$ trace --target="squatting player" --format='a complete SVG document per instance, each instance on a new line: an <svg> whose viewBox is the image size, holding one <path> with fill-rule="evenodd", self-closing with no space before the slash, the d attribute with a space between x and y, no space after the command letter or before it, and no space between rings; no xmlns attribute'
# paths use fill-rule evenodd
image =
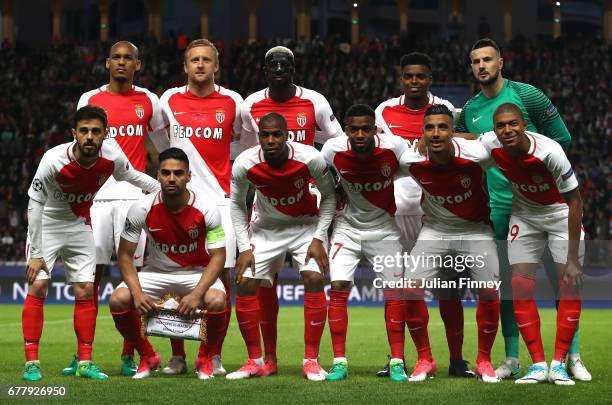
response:
<svg viewBox="0 0 612 405"><path fill-rule="evenodd" d="M427 54L415 52L403 56L400 61L401 73L400 82L404 95L384 101L376 109L377 127L385 132L402 137L412 149L421 138L425 111L433 105L446 105L455 117L455 108L449 101L433 95L429 90L432 82L432 60ZM450 356L449 375L474 378L474 374L468 367L462 355L463 333L463 308L457 290L440 291L439 308L445 327ZM421 189L410 176L397 178L394 185L396 206L395 220L402 233L402 242L405 251L410 252L422 227ZM388 376L388 365L384 370L379 372L378 376Z"/></svg>
<svg viewBox="0 0 612 405"><path fill-rule="evenodd" d="M394 195L394 179L398 170L400 157L408 148L406 142L399 137L383 133L377 134L374 111L368 105L358 104L347 109L345 120L345 136L335 138L325 143L322 152L328 165L338 174L343 192L346 196L346 204L336 219L330 245L330 272L331 286L328 321L331 334L334 357L333 364L327 380L336 381L345 379L348 374L348 363L346 357L346 339L348 324L347 302L358 263L364 257L373 264L376 255L395 255L402 252L400 231L393 217L396 209ZM405 381L407 377L404 368L404 341L406 310L406 301L396 295L397 290L384 289L386 328L391 351L390 378L395 381ZM403 276L403 266L390 267L378 277L384 280L399 279Z"/></svg>
<svg viewBox="0 0 612 405"><path fill-rule="evenodd" d="M170 148L159 154L160 165L157 176L163 190L145 197L131 206L127 215L118 253L118 261L123 280L111 296L109 306L116 326L125 339L134 345L141 356L139 367L133 378L139 379L148 377L161 363L159 355L155 352L146 337L141 336L140 315L155 309L156 301L166 294L171 293L182 296L177 310L181 315L193 316L198 309L206 308L207 340L201 343L195 367L199 379L213 379L213 354L217 352L225 324L225 289L219 277L225 262L225 242L220 213L215 205L201 192L189 190L187 184L191 178L188 156L179 148ZM137 272L132 259L142 230L147 233L149 244L149 257L146 267Z"/></svg>
<svg viewBox="0 0 612 405"><path fill-rule="evenodd" d="M230 158L230 145L235 134L239 133L241 128L240 107L243 100L239 94L215 84L214 77L219 68L219 58L217 48L207 39L196 39L188 45L184 53L184 70L187 75L187 85L169 89L161 96L161 104L168 127L170 142L172 146L181 148L189 157L191 170L193 174L189 187L205 196L216 204L221 214L227 247L225 269L221 278L226 288L226 324L221 340L220 350L227 330L231 313L229 278L229 268L235 265L235 239L229 209L231 167ZM172 340L173 355L163 372L169 374L177 374L186 372L184 345L182 340ZM215 374L225 374L219 352L214 354L213 361Z"/></svg>
<svg viewBox="0 0 612 405"><path fill-rule="evenodd" d="M246 98L241 111L243 127L240 142L245 147L257 145L258 122L266 113L275 112L282 114L287 123L289 141L314 146L315 142L322 144L330 138L342 135L342 128L334 116L329 103L324 96L315 91L294 84L295 64L293 52L286 47L276 46L266 52L263 69L268 87L252 94ZM273 374L277 373L276 346L278 307L278 299L275 280L271 288L259 287L257 293L261 311L261 330L264 342L265 356L264 374ZM312 191L318 196L318 192L313 187Z"/></svg>
<svg viewBox="0 0 612 405"><path fill-rule="evenodd" d="M28 221L28 236L26 276L29 286L22 314L22 322L26 363L23 378L29 381L36 381L42 379L38 353L44 318L43 307L52 270L59 255L63 260L67 282L73 285L75 300L74 327L77 338L78 362L75 376L96 379L108 378L92 361L92 348L95 332L97 309L94 293L95 263L96 254L91 225L90 209L95 195L112 175L119 181L126 181L148 193L160 188L155 180L134 169L123 153L115 145L103 143L107 130L107 116L102 108L86 105L75 112L72 131L75 141L56 146L45 153L40 163L29 190Z"/></svg>
<svg viewBox="0 0 612 405"><path fill-rule="evenodd" d="M303 363L303 374L310 381L323 381L327 373L319 366L318 358L320 341L325 325L327 310L324 289L324 276L329 266L327 254L327 232L335 212L336 203L333 178L321 154L313 147L295 142L288 142L287 122L283 116L277 113L268 113L259 120L259 145L244 152L235 160L232 173L232 214L240 253L235 267L237 284L236 315L241 332L247 347L249 359L240 369L227 375L227 379L238 379L269 375L264 368L260 340L260 310L256 292L260 284L271 287L276 275L282 268L286 254L290 253L305 286L304 303L304 327L305 353ZM250 225L247 220L246 195L250 184L257 192ZM315 195L310 192L310 184L314 180L321 195L320 210Z"/></svg>
<svg viewBox="0 0 612 405"><path fill-rule="evenodd" d="M434 105L425 112L422 141L428 158L424 159L410 150L403 155L400 162L401 169L406 171L423 190L424 224L411 254L420 258L434 257L461 256L475 263L477 257L484 257L480 266L472 266L469 272L472 279L482 282L495 282L499 277L497 250L489 218L488 198L483 183L485 170L490 166L490 158L485 148L478 142L453 137L453 114L445 105ZM497 332L499 320L499 295L495 287L484 287L477 290L478 300L476 315L478 330L478 353L475 370L484 382L495 383L500 381L491 364L490 354ZM417 288L409 292L415 295L408 303L408 327L417 345L418 361L409 381L422 381L437 370L431 354L427 333L428 313L423 301L423 290ZM406 270L406 278L415 280L430 279L439 275L442 270L427 262L419 261L416 268ZM458 269L446 269L453 272Z"/></svg>
<svg viewBox="0 0 612 405"><path fill-rule="evenodd" d="M141 66L138 48L129 41L119 41L110 48L109 56L106 60L106 67L109 71L109 84L87 92L80 97L77 108L90 104L103 108L107 114L109 127L106 142L117 146L121 152L138 171L145 172L147 159L146 142L147 138L159 150L166 149L167 139L157 95L146 89L134 86L134 76ZM118 250L120 237L127 212L131 204L143 196L141 190L124 181L119 182L111 177L97 194L91 209L93 236L96 247L96 277L94 283L94 297L97 307L98 288L106 266L110 264L113 249ZM121 374L131 376L136 372L136 365L133 360L134 348L124 341L121 359ZM145 236L143 232L134 257L135 266L142 267L145 248ZM63 370L63 375L75 374L78 360L76 355L71 365Z"/></svg>
<svg viewBox="0 0 612 405"><path fill-rule="evenodd" d="M466 103L456 123L456 132L479 134L493 130L493 113L497 107L504 103L510 102L519 106L527 123L527 129L544 135L556 141L566 150L570 145L571 137L563 121L556 108L542 91L530 85L505 79L502 75L503 62L498 45L490 39L481 39L473 45L470 55L472 72L482 90ZM506 360L495 370L500 378L519 378L518 346L519 332L514 316L511 298L511 277L507 262L506 250L500 249L500 274L502 282L502 295L500 315L505 344ZM497 240L505 241L509 230L508 226L512 204L512 195L507 181L498 168L494 167L487 171L487 178L491 207L491 218ZM575 378L585 381L592 380L578 353L578 334L576 334L569 354L569 369ZM555 279L555 270L550 260L543 261L550 279ZM551 282L556 290L557 281Z"/></svg>
<svg viewBox="0 0 612 405"><path fill-rule="evenodd" d="M526 374L515 382L529 384L550 381L557 385L575 385L574 381L570 379L563 363L568 352L580 318L582 278L581 262L583 253L580 241L584 235L581 230L582 203L577 180L570 163L560 145L547 137L527 130L527 123L519 106L505 102L494 111L494 131L483 134L480 139L502 173L510 183L513 196L508 238L508 255L512 270L512 285L515 317L520 331L530 353L533 363ZM550 250L558 274L559 286L559 304L557 310L555 350L549 369L546 364L540 331L540 321L534 295L536 271L547 244Z"/></svg>

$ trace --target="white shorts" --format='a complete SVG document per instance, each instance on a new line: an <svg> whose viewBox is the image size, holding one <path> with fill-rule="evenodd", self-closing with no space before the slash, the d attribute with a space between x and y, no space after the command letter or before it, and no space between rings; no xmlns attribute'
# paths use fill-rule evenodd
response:
<svg viewBox="0 0 612 405"><path fill-rule="evenodd" d="M393 221L388 227L375 231L362 231L343 224L335 228L331 237L329 258L330 262L330 275L331 281L347 281L354 282L355 271L360 261L365 258L374 266L374 270L381 279L388 281L400 280L404 274L403 266L398 266L394 263L390 265L384 264L380 260L388 256L401 255L403 250L400 240L400 231Z"/></svg>
<svg viewBox="0 0 612 405"><path fill-rule="evenodd" d="M195 288L200 280L202 275L202 271L190 271L170 272L162 271L146 266L138 274L140 286L143 292L155 300L158 300L166 294L171 293L182 297L192 292ZM217 290L225 294L225 289L221 280L218 278L209 288ZM128 288L124 281L115 288Z"/></svg>
<svg viewBox="0 0 612 405"><path fill-rule="evenodd" d="M221 215L222 222L222 226L224 231L225 236L226 258L224 268L231 268L235 266L236 260L236 239L233 225L230 212L229 199L225 199L227 200L227 204L217 205Z"/></svg>
<svg viewBox="0 0 612 405"><path fill-rule="evenodd" d="M121 233L122 233L128 211L132 204L139 200L102 200L94 202L91 208L91 216L93 233L96 249L96 264L106 265L110 264L113 250L118 251ZM146 242L146 235L143 230L134 255L134 265L140 268L143 264Z"/></svg>
<svg viewBox="0 0 612 405"><path fill-rule="evenodd" d="M406 271L406 277L410 279L430 279L442 275L442 279L453 279L456 274L440 274L441 270L448 272L455 272L477 281L497 281L499 277L499 265L496 245L492 228L486 225L473 227L463 232L441 232L427 224L425 224L411 253L411 262Z"/></svg>
<svg viewBox="0 0 612 405"><path fill-rule="evenodd" d="M242 276L261 280L261 287L272 287L274 277L282 268L287 253L291 254L294 267L300 272L309 271L320 273L320 269L314 259L310 259L308 264L304 264L308 248L313 239L317 224L306 224L290 226L263 228L251 222L249 231L251 247L255 260L255 275L252 274L250 269L246 269Z"/></svg>
<svg viewBox="0 0 612 405"><path fill-rule="evenodd" d="M567 260L568 248L568 216L561 217L557 214L541 216L527 219L525 216L518 216L513 214L510 219L509 225L508 242L508 254L510 265L521 263L540 263L546 245L548 245L554 262L560 264L565 264ZM584 242L584 230L581 229L581 241L579 247L579 262L583 262L585 249Z"/></svg>
<svg viewBox="0 0 612 405"><path fill-rule="evenodd" d="M94 282L96 268L95 257L96 254L94 244L92 232L47 233L43 231L42 236L42 252L49 274L41 270L37 275L36 280L41 280L50 279L54 265L59 256L61 256L64 266L66 282L70 284L80 282L78 283ZM29 253L29 238L26 243L27 257Z"/></svg>
<svg viewBox="0 0 612 405"><path fill-rule="evenodd" d="M410 252L415 244L423 225L422 219L424 215L395 215L395 220L401 233L401 242L405 252Z"/></svg>

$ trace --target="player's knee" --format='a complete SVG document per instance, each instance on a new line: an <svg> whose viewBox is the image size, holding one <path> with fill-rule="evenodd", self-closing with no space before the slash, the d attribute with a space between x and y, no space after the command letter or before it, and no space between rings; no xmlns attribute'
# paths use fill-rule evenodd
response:
<svg viewBox="0 0 612 405"><path fill-rule="evenodd" d="M484 289L479 289L478 294L479 300L488 301L494 301L499 300L499 295L497 290L493 288L482 288Z"/></svg>
<svg viewBox="0 0 612 405"><path fill-rule="evenodd" d="M215 312L220 312L225 310L226 301L225 294L220 291L215 291L209 290L205 296L204 301L205 307L208 311Z"/></svg>
<svg viewBox="0 0 612 405"><path fill-rule="evenodd" d="M89 282L84 283L78 282L80 283L74 283L73 286L74 293L75 299L88 299L92 297L93 295L93 283Z"/></svg>
<svg viewBox="0 0 612 405"><path fill-rule="evenodd" d="M119 288L114 291L109 300L109 306L111 311L114 312L124 311L129 309L131 301L131 296L129 292L129 289L125 288Z"/></svg>
<svg viewBox="0 0 612 405"><path fill-rule="evenodd" d="M341 291L350 291L352 285L351 281L341 280L331 281L331 288L332 290Z"/></svg>
<svg viewBox="0 0 612 405"><path fill-rule="evenodd" d="M320 273L312 271L304 271L300 274L303 281L306 292L316 292L323 291L324 281L323 275Z"/></svg>
<svg viewBox="0 0 612 405"><path fill-rule="evenodd" d="M239 284L237 284L237 294L240 296L251 296L256 294L259 284L259 280L247 278L243 277Z"/></svg>
<svg viewBox="0 0 612 405"><path fill-rule="evenodd" d="M39 298L43 298L46 297L48 288L49 281L48 279L44 279L42 280L36 280L33 284L29 285L28 290L28 295L31 295Z"/></svg>

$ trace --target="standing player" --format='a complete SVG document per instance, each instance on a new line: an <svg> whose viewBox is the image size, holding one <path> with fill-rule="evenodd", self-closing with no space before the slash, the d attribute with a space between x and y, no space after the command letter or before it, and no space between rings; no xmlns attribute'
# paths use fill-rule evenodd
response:
<svg viewBox="0 0 612 405"><path fill-rule="evenodd" d="M541 134L526 131L527 123L520 108L516 104L504 103L494 111L494 131L482 135L480 140L489 152L502 173L510 181L513 198L512 214L508 236L508 255L512 270L512 284L515 316L522 336L527 346L533 362L526 375L515 381L522 384L530 384L549 381L557 385L574 385L563 365L578 325L581 309L580 291L583 281L581 263L583 252L579 242L583 237L581 230L582 204L577 180L570 163L560 145ZM540 321L534 295L536 270L546 247L547 241L557 270L559 283L559 303L557 311L555 350L549 370L546 364L540 331Z"/></svg>
<svg viewBox="0 0 612 405"><path fill-rule="evenodd" d="M511 102L520 108L527 123L527 130L543 134L556 141L565 149L569 147L571 140L570 134L556 108L542 91L530 85L502 78L503 59L498 46L493 40L484 38L478 41L473 46L470 55L472 71L482 90L465 104L456 124L456 132L463 133L480 134L493 130L493 113L500 104ZM501 321L505 343L506 359L496 371L501 378L517 378L520 374L518 355L518 344L519 332L514 316L511 298L511 276L507 261L507 254L504 249L500 249L500 275L502 280ZM509 222L512 204L512 195L506 179L497 168L493 167L486 172L491 206L491 218L497 240L506 240L509 229ZM591 376L581 360L578 351L578 333L569 352L569 369L578 380L591 381ZM549 261L544 261L549 278L555 279L555 269ZM558 288L555 280L552 288Z"/></svg>
<svg viewBox="0 0 612 405"><path fill-rule="evenodd" d="M402 252L400 231L393 217L396 210L393 181L398 170L400 157L408 148L405 141L398 137L386 134L377 134L374 111L368 105L356 104L346 111L346 135L328 141L324 146L322 152L328 164L334 168L340 179L340 185L347 197L347 203L335 223L330 246L330 272L331 284L329 314L329 321L334 357L332 369L327 377L329 381L344 380L348 374L348 365L346 357L346 338L348 323L347 302L357 266L363 256L374 265L374 257L385 253L392 256ZM394 294L398 291L385 290L385 316L387 333L391 351L390 378L395 381L405 381L407 377L404 368L404 339L406 312L406 301ZM403 266L389 269L397 279L403 277ZM388 275L383 273L383 278L388 279Z"/></svg>
<svg viewBox="0 0 612 405"><path fill-rule="evenodd" d="M80 97L77 109L89 104L99 106L106 111L108 119L108 132L106 142L117 146L133 167L141 172L145 172L147 159L146 139L150 140L160 151L167 147L167 139L161 114L158 97L146 89L134 86L134 76L141 66L137 47L128 41L118 41L111 48L105 63L110 75L109 84L85 93ZM96 196L91 211L94 240L96 247L96 276L94 284L94 297L97 307L98 299L98 288L106 266L110 264L113 249L117 250L121 233L127 212L132 202L143 196L141 190L124 181L110 178ZM134 348L124 341L120 371L122 375L133 375L137 369L133 359ZM145 237L143 233L134 257L136 267L142 266L145 247ZM71 365L63 370L63 375L75 374L78 361L76 355Z"/></svg>
<svg viewBox="0 0 612 405"><path fill-rule="evenodd" d="M108 379L91 361L92 347L95 331L97 309L94 298L95 250L91 226L90 211L93 198L111 175L120 181L124 180L148 192L158 190L158 182L135 169L117 147L103 143L107 130L107 120L105 112L100 107L84 106L76 112L72 131L75 141L59 145L46 152L41 161L28 192L30 199L28 209L28 236L26 276L29 286L22 314L22 322L26 363L23 378L29 381L36 381L42 379L38 354L38 349L43 327L43 308L51 272L59 255L64 263L67 282L73 285L75 300L74 327L78 343L78 362L75 376L96 379Z"/></svg>
<svg viewBox="0 0 612 405"><path fill-rule="evenodd" d="M180 314L193 316L198 309L206 308L207 340L201 344L195 366L199 380L213 378L212 355L217 352L225 324L225 289L219 277L225 262L225 250L224 233L220 214L214 203L202 193L187 190L187 184L191 178L188 156L179 148L170 148L159 154L160 165L158 175L162 188L161 192L152 194L132 205L127 216L118 254L119 265L124 282L117 287L110 300L110 308L117 328L124 337L137 348L141 356L139 368L133 378L138 379L145 378L160 365L160 359L146 338L141 336L140 315L155 309L156 301L168 292L182 296L177 310ZM137 272L132 259L142 230L147 233L149 244L149 257L147 265L141 272Z"/></svg>
<svg viewBox="0 0 612 405"><path fill-rule="evenodd" d="M304 283L304 326L305 354L303 364L303 374L309 380L322 382L327 374L321 368L318 361L319 347L326 320L326 297L324 291L324 276L329 266L327 254L327 232L334 215L336 203L332 176L321 154L313 147L293 142L287 142L288 134L286 119L278 113L268 113L259 120L259 146L247 150L235 160L232 175L232 214L240 253L236 265L236 277L238 288L236 315L241 332L247 346L249 358L242 368L226 376L230 379L240 379L255 376L265 376L260 341L260 309L256 294L258 286L262 283L271 288L276 274L281 270L286 254L290 253ZM247 221L246 195L250 185L255 186L257 193L251 223ZM310 191L311 180L315 182L321 194L320 212L317 206L317 199Z"/></svg>
<svg viewBox="0 0 612 405"><path fill-rule="evenodd" d="M385 132L402 137L411 149L421 139L425 111L433 105L445 105L455 117L455 109L449 101L432 95L429 90L432 82L432 62L429 56L422 53L415 52L403 56L400 61L401 71L400 83L404 92L403 96L390 99L380 104L376 110L377 126ZM439 308L445 327L450 356L449 375L468 377L474 377L474 373L468 369L467 363L462 357L463 331L463 307L457 291L453 290L440 291ZM397 208L395 219L402 233L403 248L410 253L421 229L423 212L420 205L421 197L421 189L411 177L402 177L395 181L395 199ZM388 365L376 375L388 377Z"/></svg>
<svg viewBox="0 0 612 405"><path fill-rule="evenodd" d="M410 151L402 156L400 164L416 181L423 190L424 225L412 252L413 257L432 258L462 257L462 261L446 271L462 273L467 262L471 262L471 278L480 282L496 282L499 276L496 247L489 219L488 198L484 189L484 169L490 165L490 156L479 142L453 138L453 114L446 106L437 105L429 108L425 113L422 138L428 159L415 158ZM491 287L478 288L478 302L476 314L478 329L478 356L476 362L476 372L484 382L495 383L500 381L491 364L490 355L497 331L499 320L499 300L498 291ZM410 291L416 300L408 303L408 327L417 345L418 361L409 381L422 381L437 370L431 354L427 332L428 314L425 306L411 304L423 301L423 290L418 288ZM425 280L433 278L442 270L434 263L419 261L417 267L408 271L406 277L413 280Z"/></svg>
<svg viewBox="0 0 612 405"><path fill-rule="evenodd" d="M295 64L293 52L285 47L277 46L268 50L265 56L264 73L269 86L246 97L241 113L243 126L240 142L243 146L252 146L257 144L257 132L259 120L267 113L276 112L282 115L287 122L288 140L298 143L314 146L315 142L322 144L330 138L342 135L342 129L335 117L327 100L318 92L298 86L293 83L293 77L295 73ZM271 288L259 287L257 293L261 310L261 330L263 337L265 352L265 359L264 374L275 374L277 370L276 347L278 307L278 299L275 280ZM316 188L311 190L318 195Z"/></svg>
<svg viewBox="0 0 612 405"><path fill-rule="evenodd" d="M230 158L230 145L233 135L241 130L240 107L243 100L239 94L215 84L214 77L219 68L218 52L214 44L205 39L196 39L188 45L184 53L184 70L187 75L188 85L167 90L161 97L161 103L164 115L167 121L171 145L182 149L188 155L193 175L190 187L215 203L220 211L225 233L227 250L225 268L222 279L226 288L226 326L219 347L220 351L231 314L229 278L229 268L235 265L235 239L229 209L231 167ZM186 372L185 355L183 341L173 341L173 356L163 372L169 374L177 374ZM215 374L225 374L219 353L214 354L213 361Z"/></svg>

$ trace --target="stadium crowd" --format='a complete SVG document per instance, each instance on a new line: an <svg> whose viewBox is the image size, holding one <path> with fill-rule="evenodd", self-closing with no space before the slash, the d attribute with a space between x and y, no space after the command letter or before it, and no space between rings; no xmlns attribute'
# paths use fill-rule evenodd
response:
<svg viewBox="0 0 612 405"><path fill-rule="evenodd" d="M108 78L104 63L108 50L108 44L69 42L38 49L3 46L0 50L0 261L23 261L27 221L27 190L40 158L47 149L70 138L68 122L81 93L107 82ZM612 178L610 166L612 150L611 62L612 48L598 41L576 41L534 42L516 40L503 47L504 77L532 84L545 92L557 107L572 135L572 146L568 153L580 181L584 207L583 224L589 239L610 239L612 224ZM399 59L402 53L414 50L430 53L434 61L433 74L435 84L470 82L471 78L467 63L468 44L428 41L411 44L396 37L388 40L364 41L353 47L334 38L305 41L276 41L294 49L296 58L296 83L317 90L327 97L339 119L350 104L365 103L374 107L384 100L400 93L398 85ZM217 44L221 54L221 68L217 82L245 96L266 86L262 70L264 52L274 43L270 42ZM147 41L139 43L143 66L136 78L137 84L150 89L160 95L165 89L184 83L182 52L171 38L160 44Z"/></svg>

